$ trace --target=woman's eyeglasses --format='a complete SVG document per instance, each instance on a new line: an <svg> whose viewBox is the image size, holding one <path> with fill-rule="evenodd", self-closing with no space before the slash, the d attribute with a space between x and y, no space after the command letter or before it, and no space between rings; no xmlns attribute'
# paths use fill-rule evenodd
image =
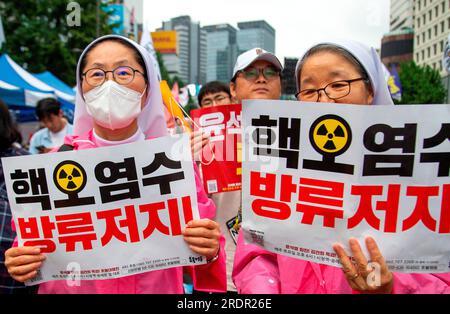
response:
<svg viewBox="0 0 450 314"><path fill-rule="evenodd" d="M295 95L297 99L301 101L305 101L318 102L320 97L320 91L324 91L328 98L335 100L342 98L350 94L351 90L351 83L362 80L367 83L370 81L366 78L356 78L358 79L346 80L342 80L333 82L320 89L306 89L299 92Z"/></svg>
<svg viewBox="0 0 450 314"><path fill-rule="evenodd" d="M136 72L140 73L145 79L145 74L139 71L128 66L121 66L111 71L106 71L102 69L98 68L94 68L90 69L82 74L85 79L87 84L91 86L96 87L101 86L106 80L107 73L112 73L114 81L121 85L128 85L134 80Z"/></svg>

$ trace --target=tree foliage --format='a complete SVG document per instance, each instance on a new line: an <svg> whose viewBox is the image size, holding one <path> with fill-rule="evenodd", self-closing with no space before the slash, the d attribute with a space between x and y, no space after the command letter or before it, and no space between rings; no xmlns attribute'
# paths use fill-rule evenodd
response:
<svg viewBox="0 0 450 314"><path fill-rule="evenodd" d="M429 65L419 66L414 62L412 61L401 64L399 74L402 86L402 97L401 101L395 103L402 104L439 104L444 103L446 95L445 87L443 86L441 77L439 71L432 69Z"/></svg>
<svg viewBox="0 0 450 314"><path fill-rule="evenodd" d="M24 0L18 1L9 0L0 2L0 14L2 18L6 41L3 45L1 53L7 53L15 61L29 71L35 73L48 70L72 87L76 81L75 72L79 56L84 48L97 37L97 1L87 0L79 0L75 1L80 5L80 26L68 26L68 16L73 12L68 7L69 0ZM105 4L100 4L99 15L99 36L112 33L112 28L117 25L108 25L108 14L103 9Z"/></svg>

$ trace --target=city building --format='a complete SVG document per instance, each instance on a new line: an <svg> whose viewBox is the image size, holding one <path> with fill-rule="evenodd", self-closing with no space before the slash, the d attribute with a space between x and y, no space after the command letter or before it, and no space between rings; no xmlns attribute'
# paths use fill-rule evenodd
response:
<svg viewBox="0 0 450 314"><path fill-rule="evenodd" d="M179 75L180 71L180 64L178 54L178 48L177 31L157 31L151 33L152 43L153 41L153 47L155 51L161 54L164 64L169 76L172 78Z"/></svg>
<svg viewBox="0 0 450 314"><path fill-rule="evenodd" d="M440 71L442 78L448 75L443 67L442 62L446 41L450 31L450 0L414 0L414 30L415 34L414 47L414 61L421 66L426 64L439 71Z"/></svg>
<svg viewBox="0 0 450 314"><path fill-rule="evenodd" d="M390 32L384 35L382 40L380 56L384 65L388 68L390 68L392 64L398 66L401 62L413 61L414 40L414 0L391 0L390 7Z"/></svg>
<svg viewBox="0 0 450 314"><path fill-rule="evenodd" d="M250 49L257 47L261 48L270 52L275 53L275 43L276 33L275 29L271 26L264 20L258 21L251 21L238 23L239 30L237 36L237 43L240 54Z"/></svg>
<svg viewBox="0 0 450 314"><path fill-rule="evenodd" d="M155 50L161 53L164 63L171 77L177 76L186 84L196 83L201 84L215 80L227 82L231 79L233 68L238 55L252 48L259 47L271 52L275 53L275 29L265 21L250 21L238 23L239 30L229 24L223 24L200 27L199 22L193 22L189 16L179 16L163 22L162 27L152 33L153 40L156 46L156 41L162 40L160 32L165 31L176 31L177 43L176 53L172 52L162 51L155 47Z"/></svg>
<svg viewBox="0 0 450 314"><path fill-rule="evenodd" d="M382 42L381 57L383 62L388 68L393 64L398 64L402 62L413 60L420 66L427 65L440 72L444 85L448 90L447 103L450 99L450 76L444 68L442 60L443 58L447 38L450 34L450 0L391 0L390 27L390 32L384 36Z"/></svg>
<svg viewBox="0 0 450 314"><path fill-rule="evenodd" d="M383 36L381 47L381 51L380 56L383 63L388 69L393 65L397 66L401 63L411 61L413 60L414 38L414 30L411 28L405 28L403 29L398 29L387 34Z"/></svg>
<svg viewBox="0 0 450 314"><path fill-rule="evenodd" d="M237 57L237 29L228 24L216 25L206 26L202 28L206 33L206 82L215 81L229 82L232 76L234 64Z"/></svg>
<svg viewBox="0 0 450 314"><path fill-rule="evenodd" d="M207 81L219 80L228 83L232 76L232 71L238 55L250 49L257 47L262 48L268 51L275 53L275 30L265 21L249 21L238 23L239 30L228 24L206 26L202 28L206 33L206 75Z"/></svg>
<svg viewBox="0 0 450 314"><path fill-rule="evenodd" d="M194 83L202 84L206 79L206 54L201 51L201 49L206 50L206 34L200 29L200 24L191 20L190 16L180 16L164 22L161 29L166 31L173 30L177 32L178 57L179 69L178 76L185 84ZM163 54L163 60L166 63L168 57ZM169 57L173 60L173 55Z"/></svg>
<svg viewBox="0 0 450 314"><path fill-rule="evenodd" d="M390 7L390 32L393 32L404 29L414 29L414 0L391 0Z"/></svg>
<svg viewBox="0 0 450 314"><path fill-rule="evenodd" d="M296 87L295 75L295 71L298 60L298 58L285 58L284 61L284 67L283 71L281 75L282 81L282 98L285 99L295 99L295 93L297 92Z"/></svg>

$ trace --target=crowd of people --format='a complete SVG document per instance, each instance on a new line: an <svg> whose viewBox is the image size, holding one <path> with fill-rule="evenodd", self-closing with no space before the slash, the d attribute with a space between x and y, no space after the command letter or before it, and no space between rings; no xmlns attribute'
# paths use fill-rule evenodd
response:
<svg viewBox="0 0 450 314"><path fill-rule="evenodd" d="M375 240L369 236L364 244L349 238L350 255L354 257L353 262L340 244L333 247L342 265L341 269L271 253L254 245L245 243L242 233L235 237L226 222L234 219L237 223L232 228L239 228L242 217L242 191L234 191L207 195L204 190L199 170L202 164L194 162L198 207L201 218L188 224L183 234L185 241L193 251L206 257L207 263L199 266L169 268L116 279L82 281L79 286L70 286L64 281L53 281L40 284L37 293L184 293L184 274L189 273L193 283L194 293L269 293L449 293L450 273L438 274L409 274L390 271ZM154 58L141 46L126 38L114 34L96 39L84 49L77 67L77 94L73 127L65 120L56 100L42 100L37 107L37 116L46 127L35 134L31 140L30 153L56 152L63 143L72 150L91 149L147 140L167 135L167 128L158 78L154 70ZM307 50L299 60L295 73L298 100L310 102L393 106L380 59L375 50L359 43L348 41L330 41L318 43ZM255 99L278 100L281 96L281 79L282 65L275 55L260 48L254 48L240 55L237 59L229 85L215 81L204 85L197 96L201 108L240 103L244 100ZM21 283L35 277L45 258L38 247L21 247L12 242L16 236L7 197L2 168L0 168L0 209L4 222L1 226L0 291L6 293L21 292L35 293ZM2 119L0 138L1 142L1 157L22 155L29 153L13 145L20 141L18 133L8 117L6 107L1 103ZM191 137L191 150L194 158L210 140L203 132L192 132ZM374 286L368 284L367 261L376 261L381 267L380 285ZM364 255L361 245L365 245L370 256Z"/></svg>

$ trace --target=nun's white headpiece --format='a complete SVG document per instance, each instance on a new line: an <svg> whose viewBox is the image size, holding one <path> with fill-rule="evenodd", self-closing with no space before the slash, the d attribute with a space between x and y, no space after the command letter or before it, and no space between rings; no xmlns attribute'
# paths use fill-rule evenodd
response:
<svg viewBox="0 0 450 314"><path fill-rule="evenodd" d="M319 45L327 44L336 46L346 50L357 59L369 75L370 82L373 88L374 94L372 105L394 105L388 87L383 69L383 65L375 49L374 48L370 48L358 42L347 40L332 40L330 41L325 41L315 44L304 53L299 60L296 67L295 77L296 81L297 91L299 91L299 76L300 66L305 55L313 48Z"/></svg>
<svg viewBox="0 0 450 314"><path fill-rule="evenodd" d="M79 59L76 72L77 80L76 102L74 120L74 135L81 135L87 132L93 128L93 120L86 110L86 105L82 95L82 90L80 78L80 64L82 59L94 44L109 38L119 38L131 44L141 55L145 63L148 82L148 95L147 100L138 118L138 124L143 133L148 137L159 137L167 135L167 130L163 108L163 104L159 82L157 75L154 71L154 64L156 61L146 49L133 41L125 37L117 35L106 35L95 40L88 45L84 50Z"/></svg>

